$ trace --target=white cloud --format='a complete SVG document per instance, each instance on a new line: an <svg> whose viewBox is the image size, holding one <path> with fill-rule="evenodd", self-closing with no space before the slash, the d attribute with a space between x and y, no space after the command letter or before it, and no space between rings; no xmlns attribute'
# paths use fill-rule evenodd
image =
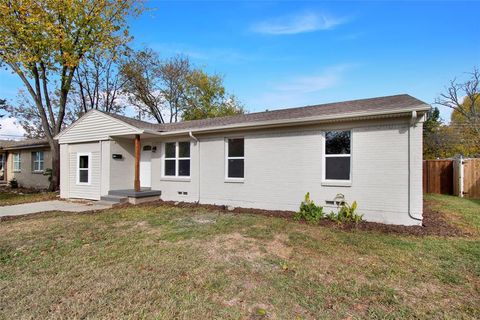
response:
<svg viewBox="0 0 480 320"><path fill-rule="evenodd" d="M205 48L197 48L181 43L155 43L150 45L150 47L159 52L161 56L168 55L185 55L194 60L203 61L220 61L230 63L248 62L258 59L255 55L248 53L244 53L228 48L217 48L213 47Z"/></svg>
<svg viewBox="0 0 480 320"><path fill-rule="evenodd" d="M275 35L286 35L332 29L337 26L347 22L347 18L334 17L323 13L309 12L310 11L299 14L279 17L256 23L251 28L251 30L257 33Z"/></svg>
<svg viewBox="0 0 480 320"><path fill-rule="evenodd" d="M337 86L342 82L345 72L354 65L344 64L342 65L337 65L326 68L320 72L306 75L298 75L290 78L279 83L270 84L271 89L254 98L249 104L257 110L263 110L266 108L280 108L300 106L310 104L314 104L319 102L319 93Z"/></svg>
<svg viewBox="0 0 480 320"><path fill-rule="evenodd" d="M25 132L23 128L17 123L15 118L10 118L6 116L2 117L4 118L0 118L0 139L16 139L21 138L24 134Z"/></svg>

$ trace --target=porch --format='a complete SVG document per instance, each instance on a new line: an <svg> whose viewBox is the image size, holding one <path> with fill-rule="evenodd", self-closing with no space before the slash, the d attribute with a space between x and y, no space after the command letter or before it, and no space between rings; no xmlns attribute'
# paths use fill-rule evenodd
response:
<svg viewBox="0 0 480 320"><path fill-rule="evenodd" d="M159 200L161 195L161 190L152 190L151 185L151 168L150 164L151 158L151 147L147 149L143 146L141 137L151 138L151 135L135 135L133 136L120 136L123 138L133 142L134 148L133 156L133 181L132 188L128 188L128 184L123 187L125 188L112 189L108 191L108 195L100 197L102 201L107 201L117 203L127 203L136 204ZM112 153L110 156L113 161L117 160L118 155ZM129 166L131 166L132 162L129 162ZM131 140L128 138L134 138Z"/></svg>

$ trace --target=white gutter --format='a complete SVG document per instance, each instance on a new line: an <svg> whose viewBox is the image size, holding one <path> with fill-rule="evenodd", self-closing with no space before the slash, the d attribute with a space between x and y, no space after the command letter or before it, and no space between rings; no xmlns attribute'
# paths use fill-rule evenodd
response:
<svg viewBox="0 0 480 320"><path fill-rule="evenodd" d="M193 135L192 131L189 131L189 136L194 140L197 145L197 153L198 171L198 181L197 192L198 196L197 203L200 203L200 193L201 189L200 178L201 171L200 162L200 142L198 138Z"/></svg>
<svg viewBox="0 0 480 320"><path fill-rule="evenodd" d="M381 117L387 117L407 115L411 114L413 112L430 110L430 105L423 104L416 107L408 109L370 112L356 112L339 115L308 117L262 121L225 125L213 127L172 131L162 132L158 132L158 135L162 136L166 136L188 134L192 131L196 133L205 133L226 130L249 128L258 128L276 126L287 126L301 124L311 124L321 122L353 120L357 118Z"/></svg>
<svg viewBox="0 0 480 320"><path fill-rule="evenodd" d="M410 125L408 128L408 215L413 219L418 221L422 221L422 216L415 214L412 209L412 177L413 179L412 170L412 145L411 147L412 141L411 143L412 137L411 128L416 126L417 117L417 113L414 109L411 113L411 120Z"/></svg>

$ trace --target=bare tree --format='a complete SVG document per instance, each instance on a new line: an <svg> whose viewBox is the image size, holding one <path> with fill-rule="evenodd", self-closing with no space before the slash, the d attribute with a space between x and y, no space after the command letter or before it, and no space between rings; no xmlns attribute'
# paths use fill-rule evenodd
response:
<svg viewBox="0 0 480 320"><path fill-rule="evenodd" d="M182 109L182 102L186 93L188 75L191 73L191 68L189 59L181 56L177 56L163 62L160 66L159 73L163 83L161 90L160 90L169 110L170 116L170 122L177 122L180 113Z"/></svg>
<svg viewBox="0 0 480 320"><path fill-rule="evenodd" d="M149 49L132 54L128 62L123 65L122 74L125 79L125 92L129 97L132 104L138 107L142 114L147 114L156 119L158 123L177 122L180 118L184 120L190 120L208 118L219 116L225 116L244 112L243 108L234 96L227 93L223 85L223 78L218 75L210 75L198 68L194 68L187 57L177 56L162 61L155 52Z"/></svg>
<svg viewBox="0 0 480 320"><path fill-rule="evenodd" d="M469 77L465 82L459 82L455 79L451 81L445 92L440 95L434 103L453 109L452 118L452 122L461 130L471 132L472 136L476 143L480 143L480 71L476 66L473 71L474 72L468 73Z"/></svg>
<svg viewBox="0 0 480 320"><path fill-rule="evenodd" d="M164 100L163 95L160 89L161 85L159 67L160 69L160 60L157 53L149 49L146 49L141 51L132 53L127 62L122 65L121 72L125 83L124 92L128 97L129 101L138 108L141 113L151 115L159 123L165 123L163 114Z"/></svg>
<svg viewBox="0 0 480 320"><path fill-rule="evenodd" d="M115 113L122 113L125 106L117 103L118 98L124 85L124 79L120 76L119 67L120 57L124 55L126 51L117 49L114 51L107 50L101 51L97 51L88 56L84 63L79 66L75 73L73 82L74 86L72 100L76 102L76 108L75 113L86 113L91 109L95 109Z"/></svg>

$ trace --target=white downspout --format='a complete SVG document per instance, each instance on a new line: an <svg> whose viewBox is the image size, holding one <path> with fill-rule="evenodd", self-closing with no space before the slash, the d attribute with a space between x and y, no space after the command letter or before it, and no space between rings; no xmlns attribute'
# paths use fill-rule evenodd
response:
<svg viewBox="0 0 480 320"><path fill-rule="evenodd" d="M410 124L408 130L408 214L411 218L415 220L422 221L422 217L420 216L415 215L412 211L412 202L411 197L412 199L412 149L411 143L412 136L411 129L412 127L416 127L417 116L417 112L416 111L412 111L411 119Z"/></svg>
<svg viewBox="0 0 480 320"><path fill-rule="evenodd" d="M200 191L201 186L200 177L200 142L198 138L193 135L192 131L189 131L189 136L196 142L197 146L197 152L198 170L198 177L197 196L197 203L200 203Z"/></svg>

